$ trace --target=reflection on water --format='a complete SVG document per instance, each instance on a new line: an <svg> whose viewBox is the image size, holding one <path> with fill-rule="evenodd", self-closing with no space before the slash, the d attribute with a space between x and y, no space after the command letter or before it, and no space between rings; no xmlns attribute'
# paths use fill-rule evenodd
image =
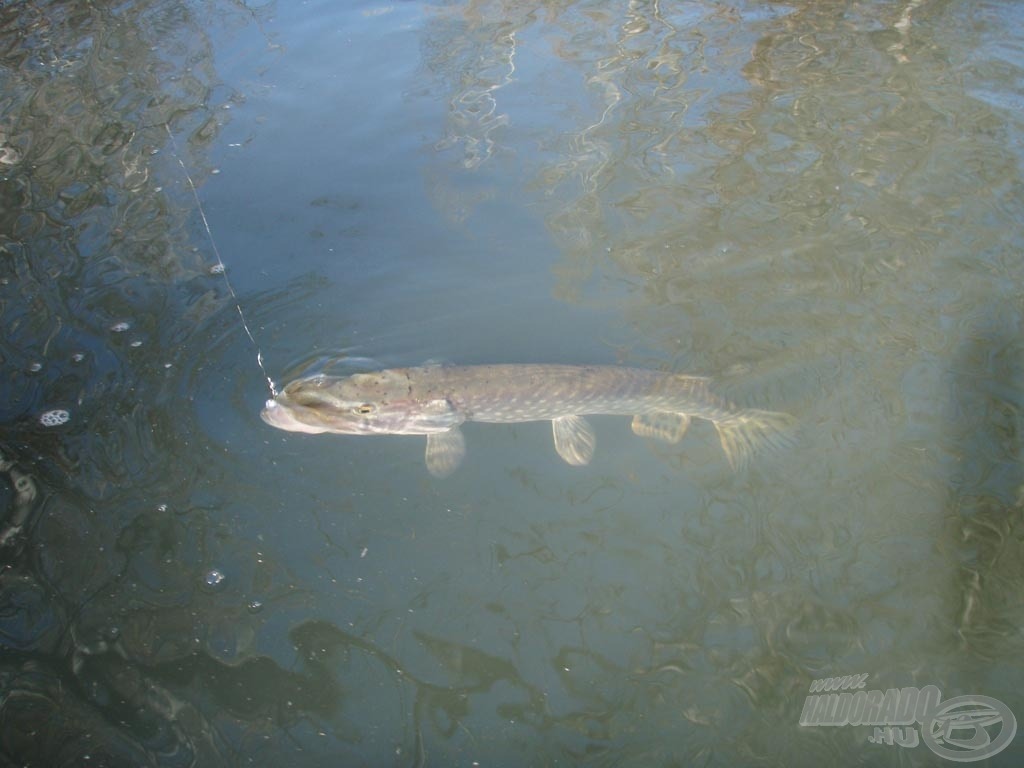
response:
<svg viewBox="0 0 1024 768"><path fill-rule="evenodd" d="M954 623L962 648L983 659L1000 659L1017 651L1018 586L1024 578L1024 562L1019 530L1024 514L1024 478L1021 471L1019 436L1020 414L1014 399L1024 376L1024 363L1019 346L1019 319L996 307L973 323L971 337L965 341L955 360L949 377L954 396L948 411L951 439L965 449L948 468L951 488L946 519L947 536L959 566L951 575L960 600Z"/></svg>
<svg viewBox="0 0 1024 768"><path fill-rule="evenodd" d="M812 679L868 672L870 688L937 685L945 696L991 695L1024 718L1021 684L1021 289L1022 14L1013 2L559 3L257 4L144 2L7 4L0 12L0 556L0 749L4 763L54 765L412 764L784 765L928 763L930 750L869 743L870 727L801 727L798 720ZM257 417L267 392L179 162L193 178L248 321L276 377L311 366L346 370L424 362L616 362L705 374L741 405L789 411L801 419L800 444L737 475L727 469L712 431L697 424L678 446L646 445L615 419L594 419L602 450L589 468L566 468L552 456L547 425L472 425L464 471L441 483L422 470L422 440L302 436L271 432ZM1024 755L1019 738L990 763L1016 765Z"/></svg>

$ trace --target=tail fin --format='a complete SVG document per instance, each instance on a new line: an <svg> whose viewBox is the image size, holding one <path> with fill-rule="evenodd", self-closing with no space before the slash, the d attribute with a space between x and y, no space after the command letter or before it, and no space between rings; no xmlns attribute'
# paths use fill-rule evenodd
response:
<svg viewBox="0 0 1024 768"><path fill-rule="evenodd" d="M749 409L740 411L724 420L714 422L724 451L731 467L736 471L745 467L753 453L765 446L772 448L782 448L794 442L792 433L796 423L794 418L784 413Z"/></svg>

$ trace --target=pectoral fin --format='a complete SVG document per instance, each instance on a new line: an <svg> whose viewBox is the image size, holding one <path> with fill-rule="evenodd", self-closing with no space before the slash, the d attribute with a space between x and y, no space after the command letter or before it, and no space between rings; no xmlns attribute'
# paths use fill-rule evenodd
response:
<svg viewBox="0 0 1024 768"><path fill-rule="evenodd" d="M448 476L458 467L465 455L465 441L461 431L457 426L447 431L427 434L427 440L425 458L428 471L434 476L440 478Z"/></svg>
<svg viewBox="0 0 1024 768"><path fill-rule="evenodd" d="M595 437L592 429L587 421L579 416L571 415L557 418L552 421L555 447L559 455L568 463L575 466L586 465L592 459L595 443Z"/></svg>
<svg viewBox="0 0 1024 768"><path fill-rule="evenodd" d="M446 429L456 427L464 421L464 417L452 404L449 400L441 398L420 403L415 419L416 427L424 429Z"/></svg>
<svg viewBox="0 0 1024 768"><path fill-rule="evenodd" d="M690 417L685 414L666 412L635 415L632 421L632 429L635 434L672 443L677 443L682 439L690 423Z"/></svg>

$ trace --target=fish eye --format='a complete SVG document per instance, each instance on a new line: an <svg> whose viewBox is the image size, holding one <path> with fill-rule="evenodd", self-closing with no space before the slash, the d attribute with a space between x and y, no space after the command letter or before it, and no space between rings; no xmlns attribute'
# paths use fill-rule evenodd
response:
<svg viewBox="0 0 1024 768"><path fill-rule="evenodd" d="M363 404L358 406L354 409L356 413L363 415L367 415L373 412L374 408L372 404Z"/></svg>

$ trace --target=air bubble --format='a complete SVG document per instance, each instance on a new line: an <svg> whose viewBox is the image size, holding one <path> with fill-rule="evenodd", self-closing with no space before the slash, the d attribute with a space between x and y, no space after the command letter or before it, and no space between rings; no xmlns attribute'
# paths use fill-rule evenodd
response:
<svg viewBox="0 0 1024 768"><path fill-rule="evenodd" d="M207 586L211 588L215 588L222 584L225 579L225 574L217 569L212 569L207 572L204 578L204 581Z"/></svg>
<svg viewBox="0 0 1024 768"><path fill-rule="evenodd" d="M225 266L219 262L218 264L214 265L209 268L209 273L212 275L220 275L225 273Z"/></svg>
<svg viewBox="0 0 1024 768"><path fill-rule="evenodd" d="M34 362L28 365L28 372L37 373L42 370L42 364L38 362Z"/></svg>
<svg viewBox="0 0 1024 768"><path fill-rule="evenodd" d="M127 331L130 327L129 323L122 321L123 322L118 322L109 327L112 332L119 333Z"/></svg>
<svg viewBox="0 0 1024 768"><path fill-rule="evenodd" d="M61 409L56 409L45 412L39 416L39 422L42 426L49 427L54 427L62 425L68 422L70 418L69 411Z"/></svg>

